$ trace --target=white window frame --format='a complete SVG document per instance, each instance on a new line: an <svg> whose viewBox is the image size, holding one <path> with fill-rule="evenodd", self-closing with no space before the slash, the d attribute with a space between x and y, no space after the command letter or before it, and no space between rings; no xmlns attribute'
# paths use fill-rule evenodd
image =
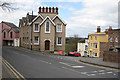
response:
<svg viewBox="0 0 120 80"><path fill-rule="evenodd" d="M116 37L115 42L118 42L118 37Z"/></svg>
<svg viewBox="0 0 120 80"><path fill-rule="evenodd" d="M113 42L113 40L114 39L110 38L110 42Z"/></svg>
<svg viewBox="0 0 120 80"><path fill-rule="evenodd" d="M50 33L50 23L51 25L50 21L47 20L45 23L45 33ZM46 31L46 23L49 22L49 31Z"/></svg>
<svg viewBox="0 0 120 80"><path fill-rule="evenodd" d="M95 41L97 41L97 36L95 36Z"/></svg>
<svg viewBox="0 0 120 80"><path fill-rule="evenodd" d="M93 49L95 49L99 48L98 47L98 44L96 43L93 43ZM98 48L96 48L96 45L94 44L97 44L97 47Z"/></svg>
<svg viewBox="0 0 120 80"><path fill-rule="evenodd" d="M39 22L36 22L32 25L34 25L34 32L39 32L39 28L40 24ZM38 24L38 31L35 30L35 24Z"/></svg>
<svg viewBox="0 0 120 80"><path fill-rule="evenodd" d="M62 37L56 37L58 38L56 39L57 41L56 40L57 44L58 46L62 46ZM58 44L58 39L59 38L61 38L61 44Z"/></svg>
<svg viewBox="0 0 120 80"><path fill-rule="evenodd" d="M56 30L56 32L62 32L62 25L61 23L57 23ZM60 24L61 26L61 31L58 31L58 24Z"/></svg>
<svg viewBox="0 0 120 80"><path fill-rule="evenodd" d="M39 37L38 36L34 36L34 45L39 45ZM35 37L38 37L38 43L35 43Z"/></svg>
<svg viewBox="0 0 120 80"><path fill-rule="evenodd" d="M98 54L97 52L93 52L95 58L96 57L99 55ZM95 57L95 53L97 53L97 56L96 55Z"/></svg>

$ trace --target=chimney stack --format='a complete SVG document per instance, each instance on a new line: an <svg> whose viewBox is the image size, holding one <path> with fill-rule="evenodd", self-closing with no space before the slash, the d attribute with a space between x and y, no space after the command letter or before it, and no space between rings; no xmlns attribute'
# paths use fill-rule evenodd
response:
<svg viewBox="0 0 120 80"><path fill-rule="evenodd" d="M37 13L53 13L58 14L58 7L54 8L55 7L50 8L52 7L39 7L39 12Z"/></svg>
<svg viewBox="0 0 120 80"><path fill-rule="evenodd" d="M108 34L108 29L105 29L105 33Z"/></svg>
<svg viewBox="0 0 120 80"><path fill-rule="evenodd" d="M112 30L112 26L109 26L109 30Z"/></svg>
<svg viewBox="0 0 120 80"><path fill-rule="evenodd" d="M100 33L101 31L101 30L100 26L97 26L97 33Z"/></svg>

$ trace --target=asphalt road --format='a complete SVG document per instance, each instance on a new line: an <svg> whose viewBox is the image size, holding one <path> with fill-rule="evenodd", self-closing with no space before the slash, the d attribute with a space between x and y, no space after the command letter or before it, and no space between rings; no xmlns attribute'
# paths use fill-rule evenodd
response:
<svg viewBox="0 0 120 80"><path fill-rule="evenodd" d="M75 62L76 59L79 59L79 57L75 57L63 56L48 54L44 53L39 53L31 51L27 51L20 49L12 47L3 47L2 52L2 57L8 61L14 68L26 78L118 78L118 71L107 69L109 68L104 68L96 67Z"/></svg>

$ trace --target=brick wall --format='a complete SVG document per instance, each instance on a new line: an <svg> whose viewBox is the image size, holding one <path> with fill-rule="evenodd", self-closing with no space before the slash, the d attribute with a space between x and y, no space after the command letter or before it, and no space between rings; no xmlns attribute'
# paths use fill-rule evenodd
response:
<svg viewBox="0 0 120 80"><path fill-rule="evenodd" d="M104 51L103 57L103 61L111 62L120 63L120 53L111 51Z"/></svg>

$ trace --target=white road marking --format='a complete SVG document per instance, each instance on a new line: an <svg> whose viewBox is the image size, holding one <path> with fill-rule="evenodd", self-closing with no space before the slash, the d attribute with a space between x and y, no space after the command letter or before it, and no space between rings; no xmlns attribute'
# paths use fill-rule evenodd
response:
<svg viewBox="0 0 120 80"><path fill-rule="evenodd" d="M40 60L40 61L48 64L52 64L46 61Z"/></svg>
<svg viewBox="0 0 120 80"><path fill-rule="evenodd" d="M81 74L87 74L89 72L81 72Z"/></svg>
<svg viewBox="0 0 120 80"><path fill-rule="evenodd" d="M106 72L109 73L113 73L111 72Z"/></svg>
<svg viewBox="0 0 120 80"><path fill-rule="evenodd" d="M72 66L67 63L61 62L60 62L58 63L63 64L67 66Z"/></svg>
<svg viewBox="0 0 120 80"><path fill-rule="evenodd" d="M97 74L90 74L91 76L95 76Z"/></svg>
<svg viewBox="0 0 120 80"><path fill-rule="evenodd" d="M98 70L99 72L103 72L105 70Z"/></svg>
<svg viewBox="0 0 120 80"><path fill-rule="evenodd" d="M104 73L98 73L101 74L106 74Z"/></svg>
<svg viewBox="0 0 120 80"><path fill-rule="evenodd" d="M96 71L91 71L94 72L98 72Z"/></svg>
<svg viewBox="0 0 120 80"><path fill-rule="evenodd" d="M74 68L83 68L85 66L71 66Z"/></svg>

